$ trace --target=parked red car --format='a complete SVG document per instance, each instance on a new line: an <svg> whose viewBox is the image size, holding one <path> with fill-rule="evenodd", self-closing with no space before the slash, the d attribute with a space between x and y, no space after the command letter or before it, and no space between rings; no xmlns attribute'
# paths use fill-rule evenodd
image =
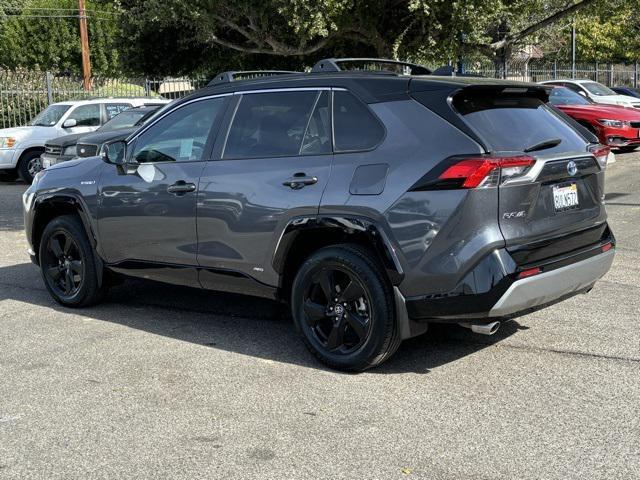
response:
<svg viewBox="0 0 640 480"><path fill-rule="evenodd" d="M574 92L565 87L555 87L550 96L549 102L594 133L602 144L624 151L631 151L640 146L640 113L637 109L613 105L597 104Z"/></svg>

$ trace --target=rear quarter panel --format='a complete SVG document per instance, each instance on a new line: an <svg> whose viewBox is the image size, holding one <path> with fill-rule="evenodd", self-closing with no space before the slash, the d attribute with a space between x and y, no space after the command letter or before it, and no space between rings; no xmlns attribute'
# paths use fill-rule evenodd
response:
<svg viewBox="0 0 640 480"><path fill-rule="evenodd" d="M408 192L412 186L428 171L450 156L482 153L482 147L452 125L414 100L403 100L369 105L386 126L386 136L380 147L368 152L335 154L331 175L320 206L320 215L336 215L365 217L371 219L384 230L391 242L405 275L399 289L407 296L450 291L490 250L505 245L497 223L498 199L497 189ZM388 171L384 189L379 195L354 195L349 191L357 166L386 163Z"/></svg>

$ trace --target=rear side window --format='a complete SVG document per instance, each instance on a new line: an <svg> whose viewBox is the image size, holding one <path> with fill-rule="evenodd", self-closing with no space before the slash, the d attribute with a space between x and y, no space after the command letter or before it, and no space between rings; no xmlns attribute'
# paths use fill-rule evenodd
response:
<svg viewBox="0 0 640 480"><path fill-rule="evenodd" d="M370 111L368 107L348 92L342 91L334 91L333 111L334 117L334 139L335 151L339 152L365 150L371 149L377 146L383 139L386 132L380 122Z"/></svg>
<svg viewBox="0 0 640 480"><path fill-rule="evenodd" d="M132 107L132 105L127 103L105 103L105 109L107 121L111 119L120 113Z"/></svg>
<svg viewBox="0 0 640 480"><path fill-rule="evenodd" d="M100 119L101 116L100 111L100 104L89 104L76 107L69 115L68 119L73 119L77 121L76 126L99 126L101 122Z"/></svg>
<svg viewBox="0 0 640 480"><path fill-rule="evenodd" d="M485 92L481 94L461 95L454 97L453 105L469 126L495 151L506 151L521 152L528 148L545 141L555 139L562 140L557 146L538 151L542 154L580 150L585 151L586 142L573 128L557 115L538 98L496 95L492 95Z"/></svg>
<svg viewBox="0 0 640 480"><path fill-rule="evenodd" d="M321 91L291 91L289 92L278 92L247 94L242 96L229 131L223 158L228 159L292 156L300 155L302 151L309 154L323 148L323 138L315 138L322 135L314 118L313 127L310 120ZM328 142L325 134L324 144Z"/></svg>

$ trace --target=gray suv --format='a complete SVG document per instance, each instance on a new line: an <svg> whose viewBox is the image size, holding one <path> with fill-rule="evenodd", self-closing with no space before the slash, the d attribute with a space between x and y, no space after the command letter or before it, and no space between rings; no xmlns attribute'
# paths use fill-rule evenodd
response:
<svg viewBox="0 0 640 480"><path fill-rule="evenodd" d="M430 322L457 323L484 335L496 332L500 322L590 290L613 262L615 240L606 222L603 185L608 151L564 115L547 105L549 87L497 80L432 76L425 67L401 63L402 72L343 69L340 59L321 60L310 73L287 73L234 82L234 74L222 74L207 87L175 103L124 141L108 144L102 157L66 162L41 172L24 195L25 222L31 254L53 299L68 307L83 307L99 301L114 278L122 274L176 284L278 299L290 304L296 328L309 349L324 363L339 370L360 371L380 364L395 352L402 340L425 332ZM366 60L365 65L384 63L396 68L395 62Z"/></svg>

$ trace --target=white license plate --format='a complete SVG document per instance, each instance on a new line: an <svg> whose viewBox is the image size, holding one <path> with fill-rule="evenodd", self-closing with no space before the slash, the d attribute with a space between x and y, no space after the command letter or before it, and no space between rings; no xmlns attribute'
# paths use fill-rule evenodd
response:
<svg viewBox="0 0 640 480"><path fill-rule="evenodd" d="M570 184L566 184L553 186L553 195L555 211L558 212L576 208L578 207L579 203L577 187L576 183L572 183Z"/></svg>

